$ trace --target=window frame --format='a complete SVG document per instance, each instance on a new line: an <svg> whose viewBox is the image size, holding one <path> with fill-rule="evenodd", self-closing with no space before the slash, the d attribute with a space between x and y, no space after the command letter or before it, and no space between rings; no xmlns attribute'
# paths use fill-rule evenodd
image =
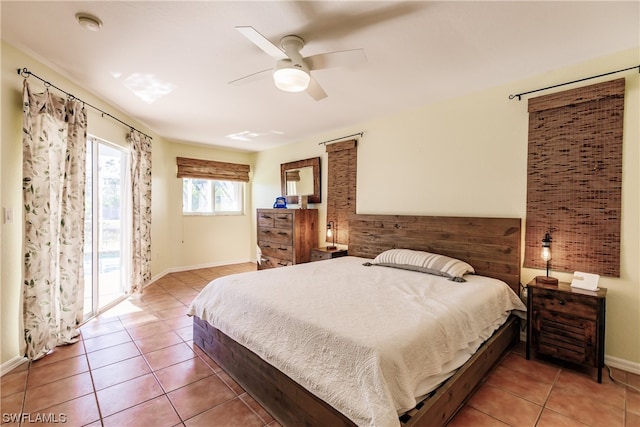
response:
<svg viewBox="0 0 640 427"><path fill-rule="evenodd" d="M204 178L182 177L182 216L242 216L246 215L246 183L242 181L213 179ZM187 180L191 181L198 180L206 181L210 182L209 188L211 200L211 211L199 212L185 211L185 202L184 193ZM215 190L217 182L227 182L237 186L241 194L240 194L238 202L240 206L240 211L216 210Z"/></svg>

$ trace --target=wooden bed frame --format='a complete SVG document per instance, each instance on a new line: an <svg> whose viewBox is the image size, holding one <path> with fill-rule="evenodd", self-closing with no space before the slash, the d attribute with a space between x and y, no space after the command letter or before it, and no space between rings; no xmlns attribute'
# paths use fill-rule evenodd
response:
<svg viewBox="0 0 640 427"><path fill-rule="evenodd" d="M382 251L393 248L407 248L443 254L463 260L471 264L479 275L498 278L504 281L518 294L520 283L520 258L521 220L516 218L441 217L355 214L349 218L350 230L349 255L373 258ZM256 355L203 320L194 316L194 342L233 378L283 426L354 426L353 422ZM402 419L402 426L444 426L468 398L486 374L499 360L504 352L519 340L519 318L511 316L454 375Z"/></svg>

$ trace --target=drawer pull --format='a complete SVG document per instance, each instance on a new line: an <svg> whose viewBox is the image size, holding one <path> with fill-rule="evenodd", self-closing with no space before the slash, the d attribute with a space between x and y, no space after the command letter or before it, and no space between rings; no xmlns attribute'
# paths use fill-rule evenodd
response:
<svg viewBox="0 0 640 427"><path fill-rule="evenodd" d="M290 219L286 216L279 216L281 217L277 217L277 219L282 220L286 220Z"/></svg>
<svg viewBox="0 0 640 427"><path fill-rule="evenodd" d="M269 230L262 230L262 233L265 234L269 234L272 232Z"/></svg>
<svg viewBox="0 0 640 427"><path fill-rule="evenodd" d="M288 234L285 232L278 232L279 235L285 236Z"/></svg>
<svg viewBox="0 0 640 427"><path fill-rule="evenodd" d="M264 247L262 248L271 248L271 246L266 244L261 245Z"/></svg>
<svg viewBox="0 0 640 427"><path fill-rule="evenodd" d="M285 251L287 251L287 248L286 247L282 248L284 247L279 247L278 250Z"/></svg>
<svg viewBox="0 0 640 427"><path fill-rule="evenodd" d="M279 262L278 264L282 266L287 266L287 263Z"/></svg>
<svg viewBox="0 0 640 427"><path fill-rule="evenodd" d="M261 218L266 219L271 219L272 217L268 215L263 215L265 214L261 215Z"/></svg>

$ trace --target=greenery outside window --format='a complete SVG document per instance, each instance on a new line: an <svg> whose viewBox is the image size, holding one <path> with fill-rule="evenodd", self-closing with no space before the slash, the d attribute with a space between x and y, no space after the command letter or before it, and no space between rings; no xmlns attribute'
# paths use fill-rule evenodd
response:
<svg viewBox="0 0 640 427"><path fill-rule="evenodd" d="M188 215L244 215L244 182L238 181L229 181L194 178L183 178L183 214Z"/></svg>

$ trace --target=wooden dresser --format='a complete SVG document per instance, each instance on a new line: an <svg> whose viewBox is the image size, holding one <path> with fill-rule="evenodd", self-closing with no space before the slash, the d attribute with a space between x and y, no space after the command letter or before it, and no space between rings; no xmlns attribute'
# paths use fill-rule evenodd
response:
<svg viewBox="0 0 640 427"><path fill-rule="evenodd" d="M258 269L265 269L302 263L310 261L311 249L316 247L318 243L318 209L257 209L257 242L262 254Z"/></svg>
<svg viewBox="0 0 640 427"><path fill-rule="evenodd" d="M573 288L567 283L561 282L557 285L539 284L534 280L527 285L528 330L527 335L526 358L529 359L531 350L535 353L578 364L597 368L597 381L601 383L602 371L604 364L605 311L606 295L606 289L602 288L597 291L589 291Z"/></svg>

